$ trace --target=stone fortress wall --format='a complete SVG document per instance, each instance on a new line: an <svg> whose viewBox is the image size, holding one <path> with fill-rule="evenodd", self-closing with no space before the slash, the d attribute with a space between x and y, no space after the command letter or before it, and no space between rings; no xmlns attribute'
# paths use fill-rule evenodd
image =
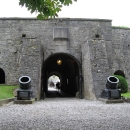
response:
<svg viewBox="0 0 130 130"><path fill-rule="evenodd" d="M76 58L79 63L81 64L83 80L83 84L82 88L83 92L83 97L87 99L96 99L105 87L106 81L108 76L113 74L118 70L123 71L130 86L130 48L130 29L116 28L111 26L111 20L95 19L61 19L43 20L39 20L28 18L1 18L0 21L0 68L4 71L5 75L5 84L10 85L19 84L18 81L19 77L23 75L27 75L31 77L32 81L32 86L35 92L35 96L39 99L40 98L42 69L45 60L50 56L57 53L65 53L70 55Z"/></svg>

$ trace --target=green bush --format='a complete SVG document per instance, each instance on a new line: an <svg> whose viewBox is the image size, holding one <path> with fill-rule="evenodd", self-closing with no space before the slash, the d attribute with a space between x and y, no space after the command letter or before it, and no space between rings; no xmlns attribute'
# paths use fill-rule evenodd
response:
<svg viewBox="0 0 130 130"><path fill-rule="evenodd" d="M123 77L118 75L113 75L119 79L118 88L121 89L121 93L125 93L128 92L128 84L126 78Z"/></svg>

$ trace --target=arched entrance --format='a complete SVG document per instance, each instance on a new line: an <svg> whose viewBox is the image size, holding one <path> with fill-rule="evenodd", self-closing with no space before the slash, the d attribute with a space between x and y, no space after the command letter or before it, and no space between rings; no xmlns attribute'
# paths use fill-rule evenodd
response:
<svg viewBox="0 0 130 130"><path fill-rule="evenodd" d="M125 75L123 71L119 70L117 70L114 74L114 75L118 75L124 77L125 79Z"/></svg>
<svg viewBox="0 0 130 130"><path fill-rule="evenodd" d="M0 84L5 84L5 74L3 69L1 67L0 69Z"/></svg>
<svg viewBox="0 0 130 130"><path fill-rule="evenodd" d="M54 73L50 73L50 75L48 77L47 91L46 94L47 97L62 97L62 92L61 94L62 90L61 92L61 86L62 80L60 74L56 73L58 72L52 72ZM57 85L58 83L58 87Z"/></svg>
<svg viewBox="0 0 130 130"><path fill-rule="evenodd" d="M48 97L48 79L51 75L55 75L59 77L60 79L60 97L75 97L77 92L79 92L79 98L82 98L82 85L81 66L77 59L70 55L65 53L57 53L50 56L45 60L43 64L42 75L42 93L45 93L46 97Z"/></svg>

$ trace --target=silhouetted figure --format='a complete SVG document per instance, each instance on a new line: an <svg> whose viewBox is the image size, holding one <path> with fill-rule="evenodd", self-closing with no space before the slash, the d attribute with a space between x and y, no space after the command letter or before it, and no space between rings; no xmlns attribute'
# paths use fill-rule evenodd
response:
<svg viewBox="0 0 130 130"><path fill-rule="evenodd" d="M56 86L56 87L58 90L59 91L61 86L59 81L58 83L57 81Z"/></svg>
<svg viewBox="0 0 130 130"><path fill-rule="evenodd" d="M50 87L54 87L54 84L51 80L50 85Z"/></svg>

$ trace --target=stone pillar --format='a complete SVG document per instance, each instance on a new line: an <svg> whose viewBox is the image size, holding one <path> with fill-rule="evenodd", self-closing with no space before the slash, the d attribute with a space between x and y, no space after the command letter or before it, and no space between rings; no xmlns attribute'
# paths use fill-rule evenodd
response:
<svg viewBox="0 0 130 130"><path fill-rule="evenodd" d="M83 94L85 99L91 100L95 100L96 98L94 90L93 81L91 66L90 57L89 47L88 43L84 43L86 44L82 45L82 52L83 50L82 55L82 68L83 72L82 73L84 78L82 79L84 80L83 85Z"/></svg>
<svg viewBox="0 0 130 130"><path fill-rule="evenodd" d="M20 76L22 76L26 75L30 77L31 78L31 82L32 88L33 89L35 98L39 99L40 97L41 91L40 93L41 89L41 68L42 60L41 49L41 45L37 38L23 38L22 41L21 55L20 66Z"/></svg>
<svg viewBox="0 0 130 130"><path fill-rule="evenodd" d="M105 45L106 41L103 39L96 39L98 40L93 40L89 41L90 53L91 57L90 55L91 59L91 66L93 78L94 92L95 90L96 97L100 97L98 96L100 95L102 91L106 86L107 77L111 75L111 70L109 66L109 65L108 57L106 49L106 43Z"/></svg>
<svg viewBox="0 0 130 130"><path fill-rule="evenodd" d="M92 40L88 41L84 44L82 48L83 54L83 59L82 63L83 67L84 85L84 95L86 99L93 99L98 98L104 88L105 88L106 84L107 77L110 75L110 70L107 55L106 49L105 42L103 39L100 39L96 40Z"/></svg>

